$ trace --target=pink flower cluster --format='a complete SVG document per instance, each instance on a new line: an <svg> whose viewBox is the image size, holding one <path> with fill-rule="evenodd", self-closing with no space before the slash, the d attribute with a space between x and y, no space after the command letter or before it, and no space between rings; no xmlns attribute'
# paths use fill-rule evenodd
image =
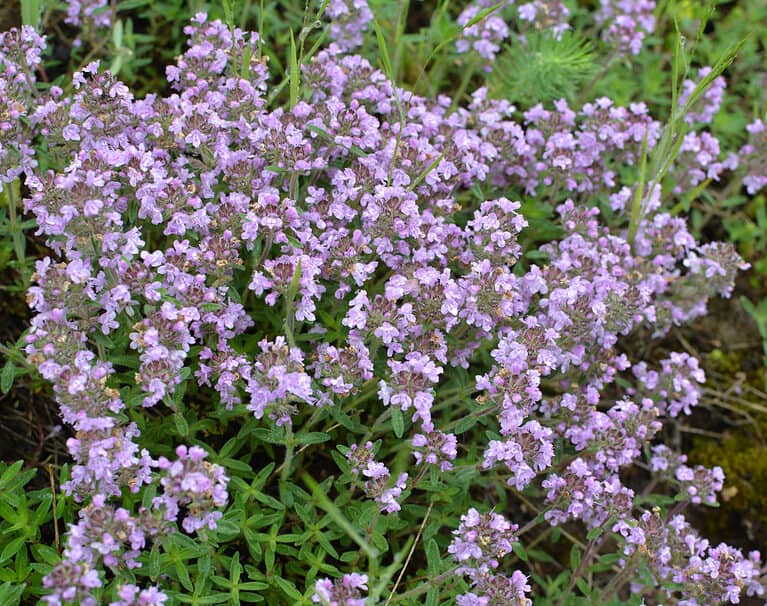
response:
<svg viewBox="0 0 767 606"><path fill-rule="evenodd" d="M321 579L316 582L315 587L315 592L312 597L312 601L323 606L365 606L366 601L363 592L366 592L368 588L368 576L363 574L353 573L344 575L342 579L334 582L328 579Z"/></svg>
<svg viewBox="0 0 767 606"><path fill-rule="evenodd" d="M743 184L750 195L755 194L767 186L767 151L767 128L762 119L757 119L746 127L750 136L749 141L740 151L742 157L746 175L743 180Z"/></svg>
<svg viewBox="0 0 767 606"><path fill-rule="evenodd" d="M454 538L448 550L460 565L457 572L467 577L471 586L471 592L457 596L457 603L461 606L485 606L505 604L512 606L530 606L533 602L525 595L532 590L526 576L519 571L515 571L509 576L496 572L501 558L510 553L513 545L517 540L514 533L518 529L501 515L491 512L482 515L472 507L465 515L461 516L461 523L458 529L454 531Z"/></svg>
<svg viewBox="0 0 767 606"><path fill-rule="evenodd" d="M66 9L67 15L64 21L69 25L77 27L110 28L112 24L113 13L109 5L109 0L66 0Z"/></svg>
<svg viewBox="0 0 767 606"><path fill-rule="evenodd" d="M491 71L494 59L502 49L502 45L514 35L514 27L507 18L507 7L516 4L517 27L519 31L516 35L521 45L526 43L525 34L530 28L550 32L557 40L571 27L568 21L571 14L567 4L561 0L543 0L494 2L490 0L472 0L460 14L456 23L462 27L455 47L460 54L474 52L481 61L486 71ZM655 0L601 0L595 15L596 24L601 28L603 41L618 55L639 54L648 35L652 34L655 28ZM718 81L715 89L724 87ZM709 95L712 99L718 95L714 92Z"/></svg>
<svg viewBox="0 0 767 606"><path fill-rule="evenodd" d="M41 62L41 55L45 47L45 41L32 27L27 26L0 33L0 106L3 110L0 114L0 193L4 188L5 184L10 183L25 172L31 172L36 166L31 140L34 133L27 125L27 119L32 110L35 101L32 92L34 84L34 72Z"/></svg>
<svg viewBox="0 0 767 606"><path fill-rule="evenodd" d="M603 24L603 38L621 54L628 54L637 55L641 51L645 38L655 30L655 18L654 13L656 4L655 0L600 0L600 8L596 16L597 22Z"/></svg>
<svg viewBox="0 0 767 606"><path fill-rule="evenodd" d="M372 441L362 446L355 444L351 446L347 454L352 473L364 480L364 490L367 497L375 500L379 505L382 512L390 513L399 512L401 508L399 500L407 486L408 474L403 471L392 484L391 479L391 472L386 465L375 460Z"/></svg>

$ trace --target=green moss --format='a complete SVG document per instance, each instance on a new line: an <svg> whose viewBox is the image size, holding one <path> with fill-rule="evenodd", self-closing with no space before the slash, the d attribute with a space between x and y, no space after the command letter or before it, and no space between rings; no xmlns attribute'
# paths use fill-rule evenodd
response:
<svg viewBox="0 0 767 606"><path fill-rule="evenodd" d="M722 515L706 517L709 530L716 533L725 533L735 517L741 519L759 534L763 534L767 524L767 476L767 414L760 414L748 406L749 396L744 391L742 407L754 421L725 431L723 439L718 439L696 436L689 454L689 463L722 467L726 475L725 486L721 498ZM709 376L709 386L715 390L721 382L722 389L738 380L744 385L748 385L760 390L764 384L764 368L760 367L744 372L746 359L754 353L741 351L729 353L714 349L703 361ZM753 402L763 407L764 402Z"/></svg>

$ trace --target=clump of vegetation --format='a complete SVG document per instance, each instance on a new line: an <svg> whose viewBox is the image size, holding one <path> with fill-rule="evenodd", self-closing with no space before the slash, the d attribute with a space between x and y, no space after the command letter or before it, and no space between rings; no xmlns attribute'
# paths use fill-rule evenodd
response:
<svg viewBox="0 0 767 606"><path fill-rule="evenodd" d="M738 276L761 267L748 238L733 237L733 212L757 215L764 185L764 101L738 70L750 65L764 30L726 34L719 24L760 12L754 7L639 0L424 3L354 0L206 3L183 0L23 0L20 26L0 34L0 189L0 271L13 278L7 292L25 297L31 315L6 340L0 388L13 407L23 461L0 466L0 603L97 606L257 603L337 606L545 604L728 604L765 595L767 567L751 544L763 516L754 501L763 468L724 449L739 447L755 453L764 430L754 375L733 384L734 356L699 358L686 339L714 301L735 295ZM698 528L719 503L753 511L753 534L712 543ZM717 398L721 426L746 419L715 446L686 437L722 434L695 413ZM764 305L743 302L766 342Z"/></svg>

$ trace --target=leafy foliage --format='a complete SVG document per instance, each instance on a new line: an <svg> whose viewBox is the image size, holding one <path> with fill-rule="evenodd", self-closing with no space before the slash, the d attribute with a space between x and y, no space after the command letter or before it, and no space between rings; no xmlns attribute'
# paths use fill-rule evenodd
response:
<svg viewBox="0 0 767 606"><path fill-rule="evenodd" d="M743 193L743 177L725 151L747 158L745 127L764 114L764 99L755 77L763 31L745 35L765 9L755 0L713 14L713 3L655 2L537 2L233 1L140 0L23 1L23 21L49 33L48 55L26 75L38 85L8 89L22 116L11 148L21 159L3 164L0 262L16 304L33 284L34 327L4 345L0 390L52 388L67 420L74 471L63 465L47 479L18 463L0 466L0 603L14 605L75 591L72 603L145 604L482 604L483 597L505 604L641 604L644 599L713 604L761 591L763 564L728 547L713 548L679 515L699 504L716 505L721 464L729 475L761 477L755 462L727 454L744 443L740 437L693 451L690 463L659 444L685 430L700 396L701 369L690 355L647 356L654 338L699 315L714 292L729 296L741 261L731 248L707 239L727 234L758 271L763 270L764 195ZM674 555L669 567L646 555L658 540ZM740 480L737 505L749 509L755 497ZM30 233L38 226L53 250L44 252ZM762 329L765 306L744 304ZM207 21L182 30L199 9L209 13ZM66 315L68 329L56 334L58 308ZM696 569L695 557L717 569L717 576ZM125 144L140 162L118 160ZM85 127L79 108L102 123ZM762 444L748 434L748 453ZM692 62L714 66L704 76Z"/></svg>
<svg viewBox="0 0 767 606"><path fill-rule="evenodd" d="M597 71L596 57L590 42L569 31L564 32L561 36L556 36L547 31L528 33L524 41L507 46L494 63L491 78L492 91L495 96L530 106L540 102L547 105L556 100L563 98L573 102L584 87Z"/></svg>

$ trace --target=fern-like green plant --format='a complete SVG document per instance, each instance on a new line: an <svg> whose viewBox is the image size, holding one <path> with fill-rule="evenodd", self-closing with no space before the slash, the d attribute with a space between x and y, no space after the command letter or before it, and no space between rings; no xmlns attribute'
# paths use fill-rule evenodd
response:
<svg viewBox="0 0 767 606"><path fill-rule="evenodd" d="M582 85L596 72L591 43L567 30L558 38L548 32L534 32L526 35L526 44L518 43L509 46L497 57L490 80L492 94L526 106L533 105L540 102L545 104L559 98L574 99Z"/></svg>

